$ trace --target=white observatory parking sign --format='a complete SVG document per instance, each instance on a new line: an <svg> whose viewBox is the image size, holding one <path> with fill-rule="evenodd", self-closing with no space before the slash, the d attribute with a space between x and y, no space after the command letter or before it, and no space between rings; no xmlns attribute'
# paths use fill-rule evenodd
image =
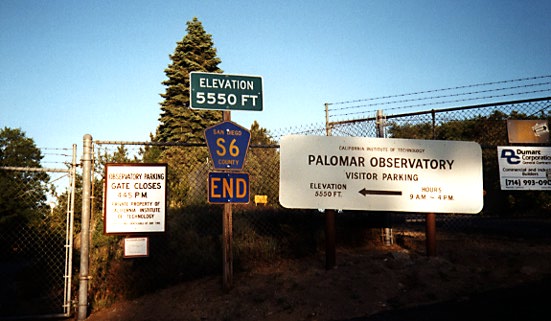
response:
<svg viewBox="0 0 551 321"><path fill-rule="evenodd" d="M132 233L165 232L165 223L167 184L167 164L105 164L104 229L105 233Z"/></svg>
<svg viewBox="0 0 551 321"><path fill-rule="evenodd" d="M280 143L281 160L280 187L279 197L282 206L290 208L335 209L440 213L459 213L478 214L483 208L482 157L480 145L474 142L374 138L325 136L304 136L292 135L283 137Z"/></svg>

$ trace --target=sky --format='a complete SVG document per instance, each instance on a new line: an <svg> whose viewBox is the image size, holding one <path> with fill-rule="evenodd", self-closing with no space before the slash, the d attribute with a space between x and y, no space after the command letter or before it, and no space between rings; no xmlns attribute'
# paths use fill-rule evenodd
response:
<svg viewBox="0 0 551 321"><path fill-rule="evenodd" d="M125 141L147 141L159 124L161 95L166 89L161 83L167 78L164 71L171 62L169 56L186 33L186 23L197 17L207 33L211 34L223 71L228 74L261 76L263 80L263 111L232 111L232 120L247 129L256 120L264 129L273 130L325 122L325 103L363 101L372 98L478 84L551 75L551 1L463 0L403 1L383 0L229 1L207 0L126 0L110 1L48 0L1 0L0 5L0 127L20 128L41 148L70 148L75 143L80 156L84 134L91 134L94 140ZM548 92L532 94L536 97L548 96L551 89L547 83Z"/></svg>

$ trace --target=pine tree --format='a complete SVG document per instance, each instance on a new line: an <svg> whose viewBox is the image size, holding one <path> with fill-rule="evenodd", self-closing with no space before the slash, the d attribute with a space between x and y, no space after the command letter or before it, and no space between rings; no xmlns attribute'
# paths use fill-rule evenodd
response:
<svg viewBox="0 0 551 321"><path fill-rule="evenodd" d="M204 142L204 129L222 121L222 113L218 111L203 110L199 111L190 109L189 104L190 97L189 93L190 89L189 73L193 71L221 73L222 71L218 66L221 62L216 53L211 35L206 33L201 23L196 17L191 21L187 22L187 33L182 40L178 42L175 51L169 58L173 61L165 70L168 79L161 83L167 87L165 93L160 95L165 99L161 104L161 110L160 123L157 135L157 141L164 142L180 142L193 143Z"/></svg>
<svg viewBox="0 0 551 321"><path fill-rule="evenodd" d="M21 224L28 223L43 218L43 214L49 212L49 208L46 203L47 199L46 195L49 188L49 177L46 172L30 171L16 171L0 170L0 235L4 229L9 230L16 224ZM15 129L4 127L0 132L0 166L11 167L18 167L41 168L40 162L43 157L39 148L37 148L33 139L27 137L24 131L20 129Z"/></svg>

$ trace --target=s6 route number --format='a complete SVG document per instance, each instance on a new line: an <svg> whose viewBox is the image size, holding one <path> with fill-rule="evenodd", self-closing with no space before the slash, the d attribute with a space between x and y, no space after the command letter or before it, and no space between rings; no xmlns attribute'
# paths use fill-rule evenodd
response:
<svg viewBox="0 0 551 321"><path fill-rule="evenodd" d="M216 140L216 145L220 148L216 149L216 154L221 157L227 156L228 151L230 156L235 157L239 156L240 150L238 146L236 144L236 140L235 138L230 141L229 146L226 146L226 139L221 137Z"/></svg>

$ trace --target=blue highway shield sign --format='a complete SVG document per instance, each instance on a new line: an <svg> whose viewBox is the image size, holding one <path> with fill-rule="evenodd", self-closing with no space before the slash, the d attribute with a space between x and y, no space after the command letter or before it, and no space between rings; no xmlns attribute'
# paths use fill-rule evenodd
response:
<svg viewBox="0 0 551 321"><path fill-rule="evenodd" d="M213 163L215 169L234 170L240 170L243 168L246 155L250 141L250 132L246 129L230 121L226 121L205 129L205 137Z"/></svg>

